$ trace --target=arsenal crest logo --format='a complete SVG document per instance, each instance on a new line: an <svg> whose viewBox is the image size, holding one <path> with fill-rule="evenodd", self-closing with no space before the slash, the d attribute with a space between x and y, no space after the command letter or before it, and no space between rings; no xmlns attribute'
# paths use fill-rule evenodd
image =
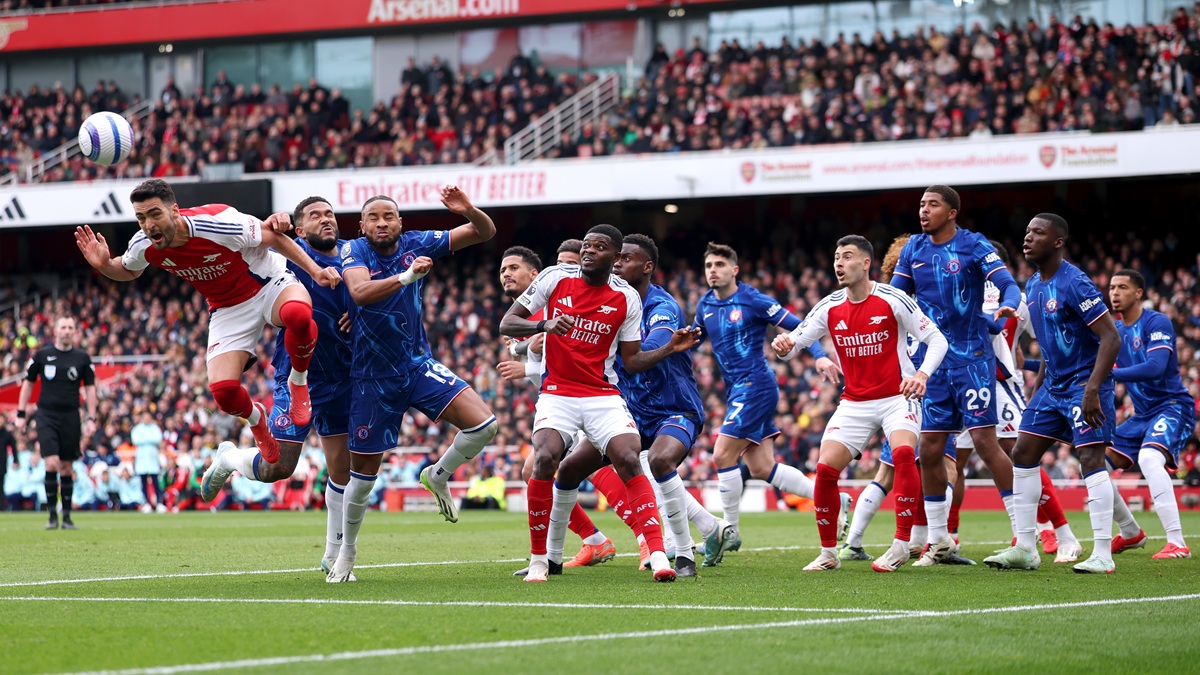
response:
<svg viewBox="0 0 1200 675"><path fill-rule="evenodd" d="M1041 147L1039 155L1041 161L1046 168L1050 168L1056 160L1056 151L1053 145L1046 145Z"/></svg>
<svg viewBox="0 0 1200 675"><path fill-rule="evenodd" d="M754 162L744 162L741 166L741 175L746 183L751 183L756 175L756 166Z"/></svg>

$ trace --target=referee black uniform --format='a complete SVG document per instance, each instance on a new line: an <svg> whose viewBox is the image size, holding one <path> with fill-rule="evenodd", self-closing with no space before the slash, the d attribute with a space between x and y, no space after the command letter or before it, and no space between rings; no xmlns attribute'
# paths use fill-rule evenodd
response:
<svg viewBox="0 0 1200 675"><path fill-rule="evenodd" d="M42 385L35 416L38 443L42 457L58 457L60 472L66 467L66 475L61 476L62 509L64 525L70 522L70 515L74 478L70 470L72 463L81 456L82 426L80 416L80 386L94 386L95 376L90 357L85 351L77 348L62 350L52 344L36 352L28 368L26 380L32 384L41 378ZM57 527L55 507L58 497L60 476L54 472L46 471L45 486L51 523Z"/></svg>

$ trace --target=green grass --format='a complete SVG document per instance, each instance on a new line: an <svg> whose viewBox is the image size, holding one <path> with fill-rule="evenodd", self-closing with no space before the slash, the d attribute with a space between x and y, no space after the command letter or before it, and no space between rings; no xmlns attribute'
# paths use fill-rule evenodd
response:
<svg viewBox="0 0 1200 675"><path fill-rule="evenodd" d="M1200 560L1151 561L1163 539L1117 557L1117 572L1106 577L1078 575L1046 558L1037 572L999 572L982 567L905 568L888 576L871 572L868 563L845 564L839 573L803 573L800 568L816 555L816 530L810 514L752 514L742 517L744 548L694 579L655 585L630 555L533 586L509 575L526 556L527 541L523 515L467 512L455 526L430 513L369 513L360 542L358 583L329 585L316 567L324 547L324 513L80 514L78 531L42 531L43 514L3 514L0 523L0 673L36 673L117 670L235 662L231 669L259 673L331 672L512 673L571 672L793 672L802 667L838 672L1008 672L1031 668L1051 672L1189 672L1200 660L1194 626L1200 625ZM963 513L964 554L980 561L1008 537L1003 513ZM630 533L608 512L596 520L624 554L635 550ZM885 511L867 534L868 549L878 555L890 539L893 515ZM1185 534L1200 543L1200 513L1183 513ZM1138 518L1150 536L1163 534L1154 513L1141 513ZM1126 604L1047 607L1113 599L1142 599ZM1091 532L1085 514L1071 513L1078 535ZM267 660L337 654L343 657L279 662ZM13 584L70 579L106 579L77 583ZM966 614L964 609L1039 607ZM950 613L908 617L897 612L919 611ZM1167 601L1150 600L1185 593L1197 596ZM273 599L305 599L312 603L271 603ZM557 642L494 644L557 638ZM206 573L252 571L268 573L216 575ZM113 580L139 574L153 578ZM568 554L579 544L570 536Z"/></svg>

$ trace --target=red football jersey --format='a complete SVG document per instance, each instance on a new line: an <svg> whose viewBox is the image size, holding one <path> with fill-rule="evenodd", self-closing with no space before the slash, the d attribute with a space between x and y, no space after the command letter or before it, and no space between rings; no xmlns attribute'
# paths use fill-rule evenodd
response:
<svg viewBox="0 0 1200 675"><path fill-rule="evenodd" d="M140 231L132 238L122 260L123 267L131 271L141 270L153 264L190 282L208 300L210 311L239 304L254 297L268 282L286 272L286 258L262 245L262 221L224 205L214 204L181 210L190 237L183 246L159 250L154 248L149 238Z"/></svg>
<svg viewBox="0 0 1200 675"><path fill-rule="evenodd" d="M579 268L574 266L554 266L540 273L528 290L517 300L532 313L545 308L549 319L568 314L576 318L576 324L566 336L547 334L544 352L546 366L541 392L572 397L588 397L620 394L614 364L618 342L641 341L641 299L637 292L623 280L613 275L605 286L591 286L584 281Z"/></svg>

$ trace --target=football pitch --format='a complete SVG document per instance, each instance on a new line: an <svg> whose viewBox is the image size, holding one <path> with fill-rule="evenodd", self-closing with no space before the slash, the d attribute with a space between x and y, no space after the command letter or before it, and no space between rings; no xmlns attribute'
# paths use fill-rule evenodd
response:
<svg viewBox="0 0 1200 675"><path fill-rule="evenodd" d="M638 570L634 538L610 512L595 514L597 523L616 543L620 556L594 568L571 569L543 584L527 584L510 574L524 564L528 542L524 515L465 511L457 525L427 513L368 513L359 542L357 583L327 584L317 566L324 548L324 513L240 513L77 514L78 531L43 531L44 514L0 515L0 673L179 673L223 670L256 673L319 673L796 672L802 667L831 672L1193 672L1200 660L1200 559L1151 561L1165 542L1153 512L1136 514L1151 540L1146 548L1118 555L1112 576L1079 575L1045 555L1038 572L1000 572L983 567L904 568L893 574L873 573L866 562L846 563L838 572L802 573L818 551L816 529L808 513L744 514L743 549L693 578L660 585ZM980 561L1009 539L1004 513L963 512L963 554ZM891 512L882 512L866 535L867 551L882 554L895 527ZM1184 511L1182 525L1191 545L1200 544L1200 513ZM1090 536L1087 515L1069 513L1076 535ZM578 550L578 539L568 535L567 556Z"/></svg>

